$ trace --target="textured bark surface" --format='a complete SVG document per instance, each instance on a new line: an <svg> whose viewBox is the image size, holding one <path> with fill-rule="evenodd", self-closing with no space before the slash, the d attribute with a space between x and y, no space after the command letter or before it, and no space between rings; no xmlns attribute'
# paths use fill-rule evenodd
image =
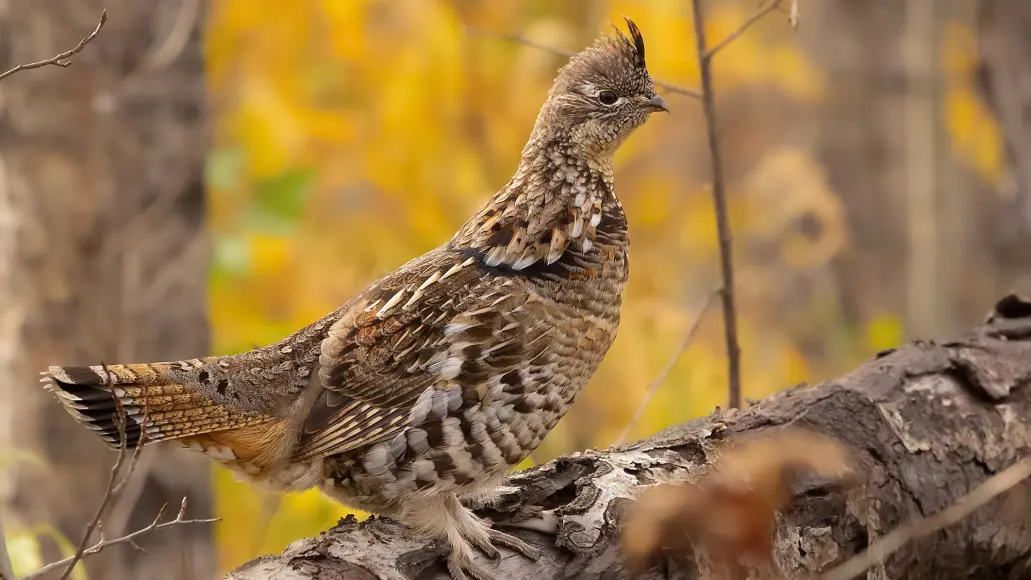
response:
<svg viewBox="0 0 1031 580"><path fill-rule="evenodd" d="M720 443L735 436L789 425L808 428L841 441L854 453L866 482L844 491L810 484L797 486L793 502L778 515L774 559L786 577L799 577L843 561L909 519L936 513L1031 450L1031 303L1010 299L1001 301L988 324L953 341L917 342L879 355L843 378L815 386L801 386L779 393L743 411L716 415L673 427L646 440L612 450L577 453L509 477L503 504L480 514L501 523L522 520L522 525L547 530L557 524L557 533L522 530L515 533L542 548L543 558L535 564L505 550L496 572L498 579L618 578L624 576L617 538L622 515L636 493L655 483L692 481L705 472L717 457ZM446 579L441 563L442 548L412 539L399 524L382 518L359 523L350 517L318 537L296 541L280 555L259 558L230 573L230 580ZM1002 497L953 526L906 546L867 577L872 578L1026 578L1031 550L1031 531L1011 515ZM653 571L644 578L705 577L704 571Z"/></svg>
<svg viewBox="0 0 1031 580"><path fill-rule="evenodd" d="M50 522L76 545L102 496L115 455L73 421L39 384L39 372L52 364L90 364L178 359L207 353L206 294L207 246L201 232L204 216L202 173L205 138L204 101L200 33L205 4L194 0L153 3L124 0L50 0L35 2L0 0L0 70L49 57L71 48L95 27L104 7L110 19L97 38L71 59L73 65L24 71L0 81L0 449L18 449L45 462L19 462L2 472L6 531ZM211 512L207 461L164 449L147 448L133 480L103 522L109 538L147 525L164 501L173 506L189 495L191 515L203 517ZM210 526L182 526L143 539L148 557L122 545L85 561L91 578L211 578L216 567ZM46 560L56 559L56 550L47 542Z"/></svg>

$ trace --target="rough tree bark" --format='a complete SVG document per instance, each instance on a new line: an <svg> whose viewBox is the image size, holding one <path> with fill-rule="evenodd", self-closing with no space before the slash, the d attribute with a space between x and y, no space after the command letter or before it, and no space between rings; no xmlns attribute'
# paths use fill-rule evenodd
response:
<svg viewBox="0 0 1031 580"><path fill-rule="evenodd" d="M200 24L206 6L199 0L152 3L128 0L0 1L0 70L48 57L69 49L96 26L104 7L110 20L96 39L74 58L71 68L49 67L21 72L0 82L0 449L25 451L45 460L45 468L24 462L4 471L3 494L7 527L52 523L76 545L102 496L114 455L78 426L40 386L38 373L52 364L91 364L175 359L206 354L206 244L201 232L205 212L202 179L205 127ZM103 521L109 537L147 525L164 502L176 507L184 495L189 496L192 515L203 517L211 513L207 462L151 447L143 454L135 478ZM216 568L210 526L182 526L143 539L149 557L122 546L85 561L91 578L211 578ZM53 547L48 545L46 559L57 559Z"/></svg>
<svg viewBox="0 0 1031 580"><path fill-rule="evenodd" d="M506 484L511 487L500 507L480 514L502 523L529 516L524 524L546 526L557 521L557 534L521 530L514 532L541 548L544 556L535 564L504 550L496 574L503 579L624 578L617 540L621 518L634 495L653 483L695 481L718 457L719 443L741 434L772 430L788 425L807 428L839 440L854 453L865 483L845 490L815 485L798 486L792 503L778 515L774 559L786 577L800 577L844 561L903 522L936 513L1031 450L1031 303L1011 297L1000 302L988 323L952 342L915 342L896 350L883 352L845 377L813 387L801 386L779 393L743 411L718 414L668 429L644 441L614 449L573 454L509 477ZM295 542L280 555L258 558L229 574L229 580L446 579L440 560L442 548L411 539L400 525L384 518L359 523L350 517L320 536ZM914 541L873 571L869 578L989 579L1027 577L1031 555L1031 529L1010 514L1004 499L997 499L961 522L921 540ZM696 569L674 574L655 570L643 578L705 578Z"/></svg>

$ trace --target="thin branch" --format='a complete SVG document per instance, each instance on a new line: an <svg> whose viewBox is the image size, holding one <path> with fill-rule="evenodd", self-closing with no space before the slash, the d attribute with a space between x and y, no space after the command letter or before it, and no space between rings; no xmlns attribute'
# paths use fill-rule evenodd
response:
<svg viewBox="0 0 1031 580"><path fill-rule="evenodd" d="M800 0L791 0L789 11L789 23L793 29L797 29L801 15L800 14Z"/></svg>
<svg viewBox="0 0 1031 580"><path fill-rule="evenodd" d="M163 513L166 506L162 506L152 523L147 526L129 534L109 540L102 537L98 542L83 551L82 556L73 556L52 563L21 579L22 580L31 580L41 577L47 573L66 564L72 565L83 557L96 554L108 547L119 544L127 544L138 550L143 551L134 541L146 534L179 525L186 525L218 522L220 518L196 519L186 519L187 500L184 496L180 509L176 518L166 522L160 522Z"/></svg>
<svg viewBox="0 0 1031 580"><path fill-rule="evenodd" d="M201 4L200 0L181 0L181 4L168 34L160 45L151 47L144 56L143 63L138 72L160 70L170 66L183 51L193 31L195 22L200 12Z"/></svg>
<svg viewBox="0 0 1031 580"><path fill-rule="evenodd" d="M141 432L139 440L133 451L132 457L129 463L127 471L123 477L112 490L112 495L116 496L120 495L124 488L131 478L138 464L141 453L144 446L144 441L146 434L145 428L146 420L141 425Z"/></svg>
<svg viewBox="0 0 1031 580"><path fill-rule="evenodd" d="M181 0L180 6L172 23L170 31L159 44L155 43L147 50L142 59L141 65L131 72L109 93L99 96L103 110L112 110L120 100L142 87L148 74L163 70L172 64L181 55L189 40L202 6L201 0Z"/></svg>
<svg viewBox="0 0 1031 580"><path fill-rule="evenodd" d="M132 312L144 313L153 311L154 306L167 299L176 284L188 278L182 274L192 271L196 267L195 262L208 248L208 240L201 236L196 237L150 281L142 294L134 302L128 310Z"/></svg>
<svg viewBox="0 0 1031 580"><path fill-rule="evenodd" d="M680 358L690 345L697 331L704 316L709 309L715 297L721 292L718 287L710 293L682 341L680 347L670 359L657 377L651 382L645 396L639 404L634 414L611 446L615 447L625 442L631 430L639 421L659 388Z"/></svg>
<svg viewBox="0 0 1031 580"><path fill-rule="evenodd" d="M21 71L31 69L39 68L50 65L66 68L72 63L64 60L78 53L97 36L107 20L106 9L103 9L99 22L93 31L89 35L84 38L73 48L48 59L36 62L18 65L0 75L0 80Z"/></svg>
<svg viewBox="0 0 1031 580"><path fill-rule="evenodd" d="M151 471L158 455L154 453L148 453L144 450L140 455L136 468L136 475L126 483L125 489L121 490L116 502L112 505L105 519L106 523L105 528L115 535L122 535L128 527L129 520L139 501L145 488Z"/></svg>
<svg viewBox="0 0 1031 580"><path fill-rule="evenodd" d="M516 43L568 58L574 56L577 52L535 42L522 36L497 32L476 27L467 26L465 31L469 34L488 37L510 41Z"/></svg>
<svg viewBox="0 0 1031 580"><path fill-rule="evenodd" d="M960 521L998 496L1014 487L1031 476L1031 455L990 478L951 505L935 515L913 521L892 531L878 541L874 542L867 550L823 575L820 580L849 580L863 573L868 569L900 549L912 540L924 537Z"/></svg>
<svg viewBox="0 0 1031 580"><path fill-rule="evenodd" d="M467 26L466 29L467 33L472 34L500 39L509 41L541 50L553 54L568 58L574 56L575 52L535 42L522 36L501 33ZM653 79L653 84L667 92L681 95L696 99L701 99L702 95L699 91L664 81Z"/></svg>
<svg viewBox="0 0 1031 580"><path fill-rule="evenodd" d="M154 520L149 526L128 534L110 540L106 539L102 519L110 502L120 494L132 477L146 441L146 427L149 416L149 400L145 397L142 420L140 420L141 432L124 475L119 479L119 473L127 455L126 414L120 400L114 394L113 377L106 364L101 363L115 407L113 420L118 429L120 441L118 456L111 470L109 480L100 504L93 518L87 526L86 530L74 555L56 562L51 563L22 579L25 580L39 577L62 566L66 567L60 578L65 580L84 557L97 553L109 546L119 544L128 544L140 551L146 552L134 542L136 538L150 532L181 524L204 523L218 521L214 519L184 519L187 501L184 497L177 519L167 522L160 522L165 506L161 508ZM99 530L100 539L91 546L89 542L95 530Z"/></svg>
<svg viewBox="0 0 1031 580"><path fill-rule="evenodd" d="M701 5L701 0L691 0L692 4L697 56L699 62L702 90L702 100L712 167L712 192L718 232L722 280L722 301L728 363L729 397L728 405L732 408L739 408L741 404L740 351L738 339L733 276L732 237L727 210L717 128L711 67L713 55L707 48Z"/></svg>
<svg viewBox="0 0 1031 580"><path fill-rule="evenodd" d="M143 488L146 484L147 471L155 455L149 454L145 458L142 454L147 438L146 426L149 422L149 401L150 397L145 395L143 399L143 414L140 422L141 432L127 471L119 484L115 487L113 494L116 498L109 521L108 529L113 529L116 535L121 535ZM132 477L142 462L144 470L144 475L133 480ZM131 490L130 499L126 500L125 489ZM115 522L113 526L109 525L113 517Z"/></svg>
<svg viewBox="0 0 1031 580"><path fill-rule="evenodd" d="M146 426L149 415L149 401L144 399L143 417L140 424L141 432L125 473L120 479L118 477L125 459L127 450L126 423L126 414L121 402L114 393L114 388L112 375L106 364L102 362L101 364L107 380L107 385L115 405L114 422L118 429L120 440L118 456L111 470L108 483L101 501L93 518L88 525L81 541L74 555L61 561L68 564L59 580L65 580L84 556L96 552L113 543L122 543L126 538L133 539L133 534L111 541L105 539L101 521L106 510L112 499L118 496L132 476L146 441ZM88 547L93 531L100 529L100 540L92 547ZM160 510L155 522L161 518ZM59 562L47 566L60 566Z"/></svg>
<svg viewBox="0 0 1031 580"><path fill-rule="evenodd" d="M102 362L101 365L107 379L107 385L115 405L114 421L118 429L120 438L120 444L117 458L110 471L109 480L99 506L94 516L89 523L77 549L75 554L68 560L68 565L59 580L64 580L69 577L74 568L84 555L88 548L89 542L94 531L98 526L103 515L116 489L120 487L118 480L118 475L125 460L127 447L125 427L125 413L120 401L114 393L112 374L106 364ZM134 452L133 460L138 456Z"/></svg>
<svg viewBox="0 0 1031 580"><path fill-rule="evenodd" d="M736 39L760 19L770 12L778 8L783 0L770 0L766 5L762 7L743 22L740 26L721 41L706 51L705 56L711 58L717 53Z"/></svg>
<svg viewBox="0 0 1031 580"><path fill-rule="evenodd" d="M4 529L2 521L0 517L0 580L15 580L13 569L9 554L7 550Z"/></svg>

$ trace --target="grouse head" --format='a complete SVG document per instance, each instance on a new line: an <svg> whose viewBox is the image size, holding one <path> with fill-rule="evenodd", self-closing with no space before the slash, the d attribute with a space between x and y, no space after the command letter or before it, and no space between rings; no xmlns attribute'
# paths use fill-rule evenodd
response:
<svg viewBox="0 0 1031 580"><path fill-rule="evenodd" d="M639 29L633 21L626 17L630 37L617 29L616 34L600 38L594 45L575 55L558 73L537 123L552 132L559 132L586 157L610 156L634 130L644 124L652 113L669 110L666 101L655 92L653 81L646 67L644 39Z"/></svg>

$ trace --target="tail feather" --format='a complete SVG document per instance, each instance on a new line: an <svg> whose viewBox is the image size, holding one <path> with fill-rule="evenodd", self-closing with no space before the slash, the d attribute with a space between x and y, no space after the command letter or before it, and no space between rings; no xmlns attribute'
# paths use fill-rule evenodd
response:
<svg viewBox="0 0 1031 580"><path fill-rule="evenodd" d="M110 446L116 448L121 445L122 436L117 418L119 406L124 414L125 443L128 448L136 448L145 432L147 441L169 440L263 423L268 420L267 416L218 404L194 387L176 382L169 377L177 374L169 371L182 370L184 363L142 364L76 367L51 366L48 372L41 373L45 388L56 395L67 411L78 421L93 431Z"/></svg>

